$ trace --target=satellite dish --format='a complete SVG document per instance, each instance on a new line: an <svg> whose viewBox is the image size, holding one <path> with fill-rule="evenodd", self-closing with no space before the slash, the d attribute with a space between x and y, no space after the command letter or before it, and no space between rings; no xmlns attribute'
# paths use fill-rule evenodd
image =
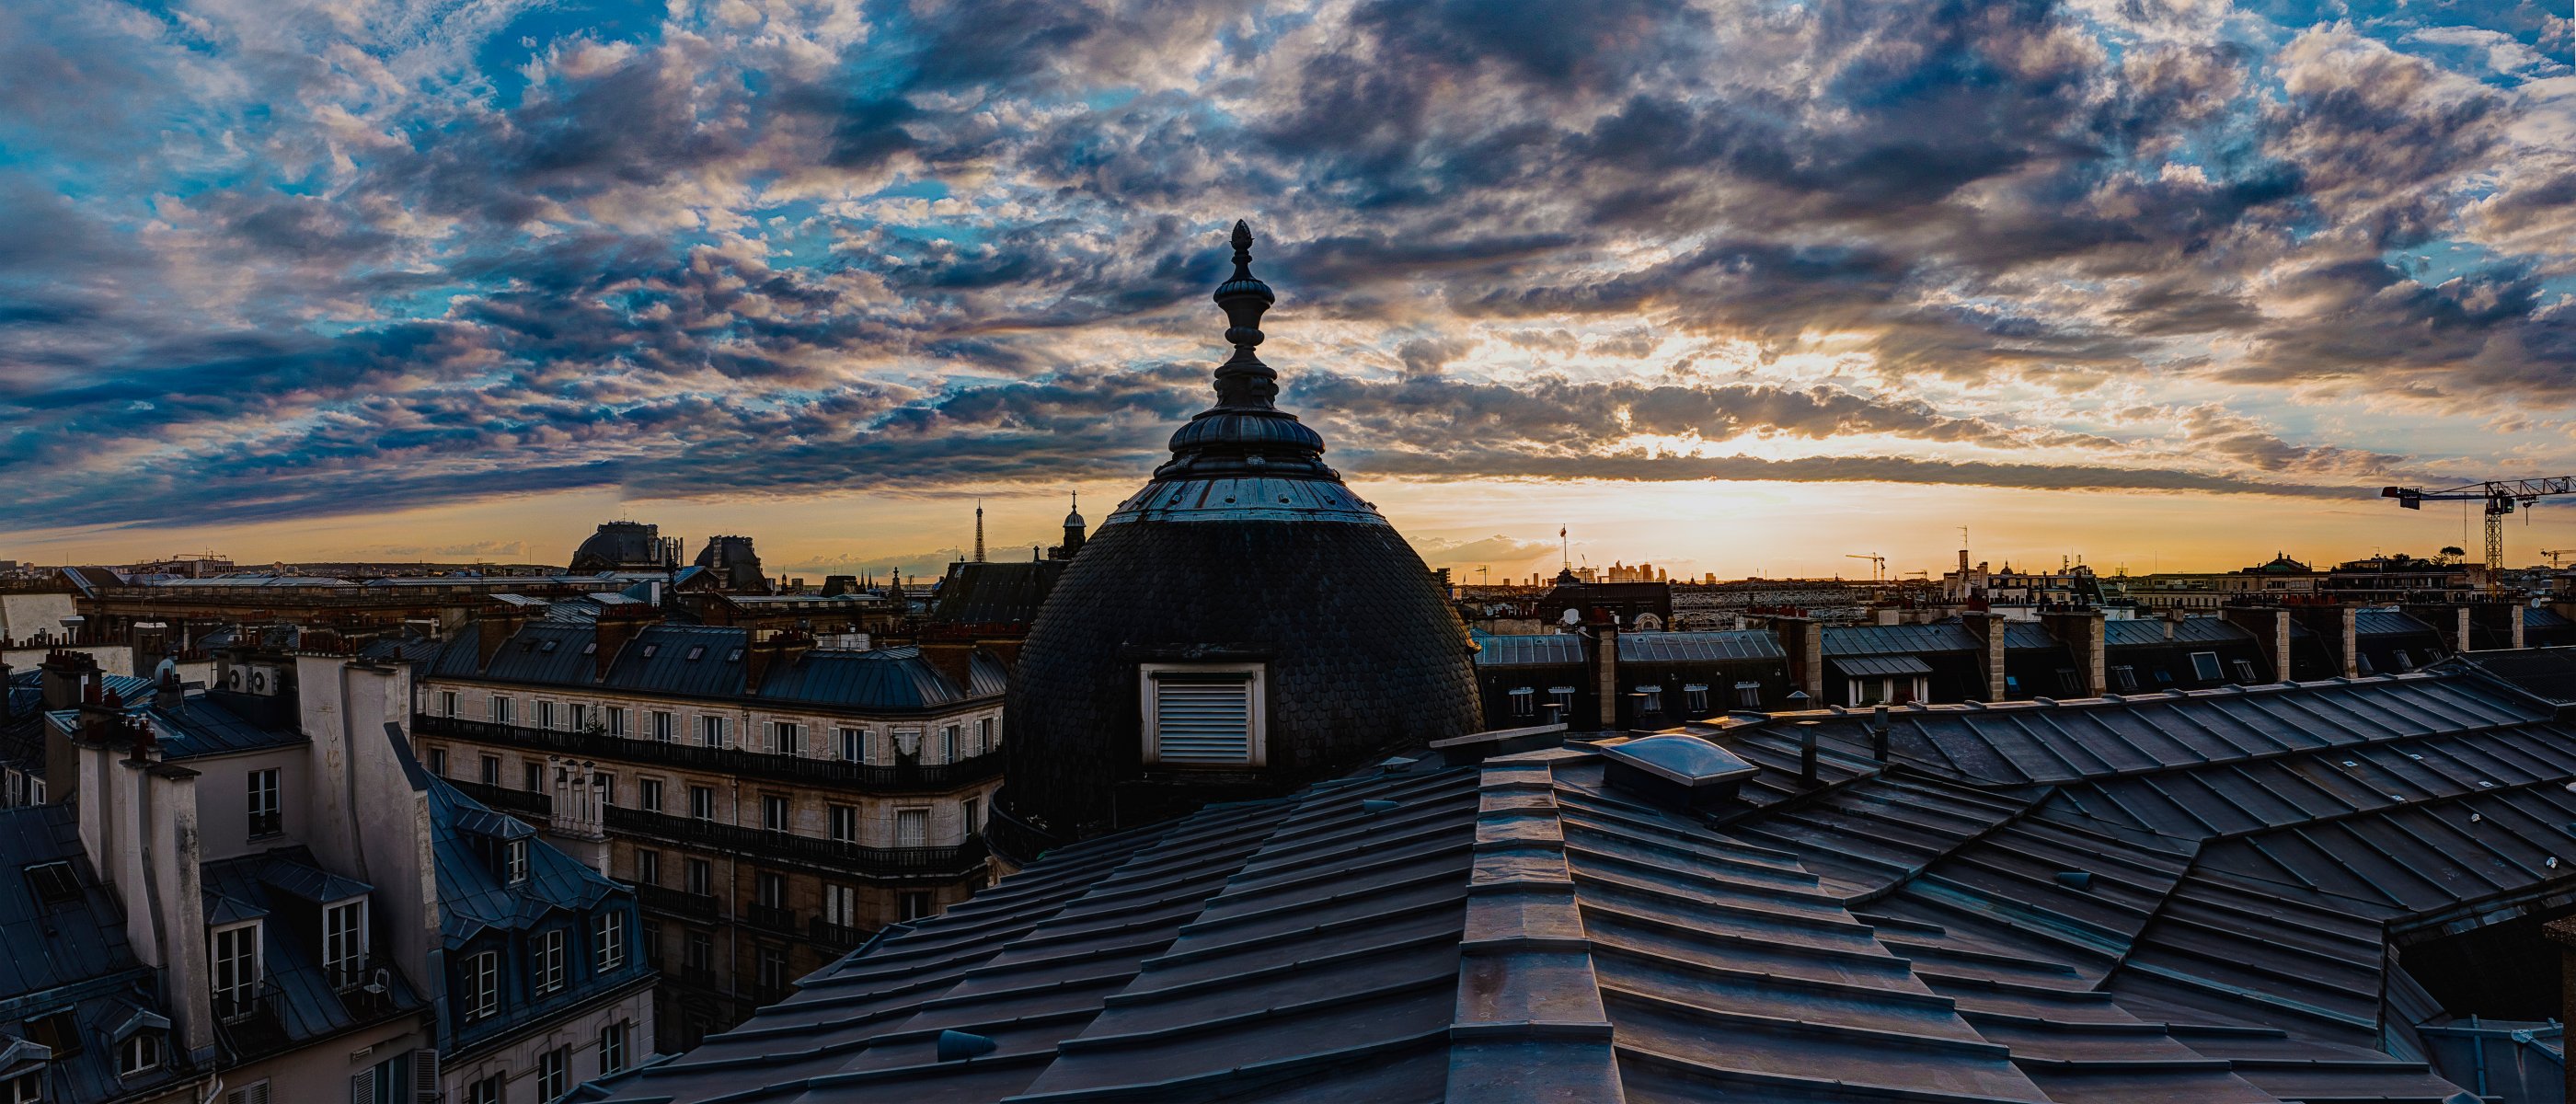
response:
<svg viewBox="0 0 2576 1104"><path fill-rule="evenodd" d="M1560 620L1562 624L1570 626L1578 624L1580 619L1578 611L1572 608L1563 609Z"/></svg>

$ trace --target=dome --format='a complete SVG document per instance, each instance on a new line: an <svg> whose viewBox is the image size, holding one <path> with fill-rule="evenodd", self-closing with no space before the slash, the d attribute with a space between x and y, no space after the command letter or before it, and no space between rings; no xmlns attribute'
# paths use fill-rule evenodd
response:
<svg viewBox="0 0 2576 1104"><path fill-rule="evenodd" d="M1161 818L1211 801L1272 794L1369 761L1395 748L1472 732L1480 722L1466 631L1420 558L1378 512L1324 463L1322 437L1274 404L1277 374L1258 359L1259 319L1275 297L1249 270L1250 230L1236 224L1234 275L1217 290L1235 354L1215 372L1216 404L1173 434L1170 460L1093 531L1058 582L1024 643L1009 693L1003 813L1060 842Z"/></svg>
<svg viewBox="0 0 2576 1104"><path fill-rule="evenodd" d="M613 521L600 524L594 534L582 542L569 562L569 570L580 573L626 570L658 569L668 565L670 558L658 533L658 526L630 521Z"/></svg>

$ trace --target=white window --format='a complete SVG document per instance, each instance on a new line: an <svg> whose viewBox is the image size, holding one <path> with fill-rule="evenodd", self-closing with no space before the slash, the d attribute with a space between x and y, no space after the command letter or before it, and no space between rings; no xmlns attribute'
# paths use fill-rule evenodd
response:
<svg viewBox="0 0 2576 1104"><path fill-rule="evenodd" d="M773 721L770 725L771 750L773 754L795 756L803 754L801 726L796 722Z"/></svg>
<svg viewBox="0 0 2576 1104"><path fill-rule="evenodd" d="M2205 681L2216 681L2224 677L2217 655L2213 652L2192 652L2189 657L2198 678Z"/></svg>
<svg viewBox="0 0 2576 1104"><path fill-rule="evenodd" d="M927 846L928 809L897 809L895 823L895 847L918 848Z"/></svg>
<svg viewBox="0 0 2576 1104"><path fill-rule="evenodd" d="M622 915L615 911L603 911L595 918L597 971L601 973L611 972L622 967L625 961L626 941Z"/></svg>
<svg viewBox="0 0 2576 1104"><path fill-rule="evenodd" d="M531 949L532 991L539 995L551 993L563 987L565 980L565 964L564 957L565 931L559 927L539 934L533 939Z"/></svg>
<svg viewBox="0 0 2576 1104"><path fill-rule="evenodd" d="M783 833L789 831L789 816L790 808L788 798L778 795L762 795L763 828L769 831Z"/></svg>
<svg viewBox="0 0 2576 1104"><path fill-rule="evenodd" d="M587 730L593 718L590 707L580 703L568 703L567 708L569 728L576 731Z"/></svg>
<svg viewBox="0 0 2576 1104"><path fill-rule="evenodd" d="M639 779L639 791L638 798L639 808L644 811L657 813L663 811L663 792L664 784L660 779Z"/></svg>
<svg viewBox="0 0 2576 1104"><path fill-rule="evenodd" d="M1264 761L1263 671L1260 664L1187 665L1147 664L1142 668L1145 763L1150 766L1262 765Z"/></svg>
<svg viewBox="0 0 2576 1104"><path fill-rule="evenodd" d="M5 1086L0 1086L0 1091L6 1094L0 1098L0 1104L43 1104L43 1072L37 1071L22 1074L8 1080Z"/></svg>
<svg viewBox="0 0 2576 1104"><path fill-rule="evenodd" d="M829 838L838 842L854 842L857 837L857 811L855 807L844 805L833 805L828 807L828 822Z"/></svg>
<svg viewBox="0 0 2576 1104"><path fill-rule="evenodd" d="M930 891L900 891L898 898L898 909L899 919L906 921L923 918L932 914L934 910L934 900Z"/></svg>
<svg viewBox="0 0 2576 1104"><path fill-rule="evenodd" d="M692 786L689 789L689 815L699 820L712 820L714 792L710 787Z"/></svg>
<svg viewBox="0 0 2576 1104"><path fill-rule="evenodd" d="M1535 716L1535 689L1531 687L1516 687L1507 692L1507 697L1510 703L1511 716L1526 718Z"/></svg>
<svg viewBox="0 0 2576 1104"><path fill-rule="evenodd" d="M443 748L429 748L428 752L430 772L441 777L447 776L447 751Z"/></svg>
<svg viewBox="0 0 2576 1104"><path fill-rule="evenodd" d="M538 1065L537 1094L539 1101L549 1103L564 1095L568 1088L569 1047L558 1047L540 1054Z"/></svg>
<svg viewBox="0 0 2576 1104"><path fill-rule="evenodd" d="M862 729L843 727L836 730L836 739L839 757L845 761L856 763L868 762L868 732Z"/></svg>
<svg viewBox="0 0 2576 1104"><path fill-rule="evenodd" d="M515 884L527 880L529 873L529 852L528 841L524 839L515 839L504 842L504 882Z"/></svg>
<svg viewBox="0 0 2576 1104"><path fill-rule="evenodd" d="M2134 668L2128 665L2112 666L2109 671L2114 688L2120 691L2133 691L2139 688Z"/></svg>
<svg viewBox="0 0 2576 1104"><path fill-rule="evenodd" d="M1641 714L1656 714L1662 712L1662 687L1658 685L1639 685L1634 687L1634 693L1637 701L1636 708Z"/></svg>
<svg viewBox="0 0 2576 1104"><path fill-rule="evenodd" d="M602 1025L599 1035L598 1057L599 1073L602 1077L623 1071L626 1063L628 1025L623 1021Z"/></svg>
<svg viewBox="0 0 2576 1104"><path fill-rule="evenodd" d="M555 729L559 727L560 713L557 702L541 699L535 702L535 708L537 727L544 729Z"/></svg>
<svg viewBox="0 0 2576 1104"><path fill-rule="evenodd" d="M498 998L498 952L486 951L469 956L459 978L463 984L463 1016L468 1021L480 1020L496 1013Z"/></svg>
<svg viewBox="0 0 2576 1104"><path fill-rule="evenodd" d="M212 989L219 1019L234 1020L246 1017L256 1010L256 1000L261 980L260 925L255 922L216 930L214 936Z"/></svg>
<svg viewBox="0 0 2576 1104"><path fill-rule="evenodd" d="M459 704L457 692L450 690L439 691L440 715L449 718L456 718L459 714Z"/></svg>
<svg viewBox="0 0 2576 1104"><path fill-rule="evenodd" d="M282 831L282 818L280 808L279 771L275 768L249 771L247 777L247 835L253 838L277 834Z"/></svg>
<svg viewBox="0 0 2576 1104"><path fill-rule="evenodd" d="M269 1084L265 1079L258 1082L228 1091L224 1097L224 1104L270 1104Z"/></svg>
<svg viewBox="0 0 2576 1104"><path fill-rule="evenodd" d="M981 804L978 798L966 798L961 801L961 821L963 833L967 836L976 836L980 831Z"/></svg>
<svg viewBox="0 0 2576 1104"><path fill-rule="evenodd" d="M504 1095L507 1075L496 1073L473 1082L469 1087L467 1104L504 1104Z"/></svg>
<svg viewBox="0 0 2576 1104"><path fill-rule="evenodd" d="M1570 718L1574 707L1575 688L1568 686L1553 686L1548 689L1549 705L1561 711L1559 719Z"/></svg>
<svg viewBox="0 0 2576 1104"><path fill-rule="evenodd" d="M1735 682L1734 687L1738 708L1749 710L1760 710L1762 703L1762 685L1759 681L1746 680Z"/></svg>
<svg viewBox="0 0 2576 1104"><path fill-rule="evenodd" d="M723 716L710 714L701 716L701 741L704 746L715 748L727 747L729 718Z"/></svg>
<svg viewBox="0 0 2576 1104"><path fill-rule="evenodd" d="M2232 660L2232 665L2237 673L2240 683L2247 685L2252 685L2259 681L2256 671L2250 660L2242 659Z"/></svg>
<svg viewBox="0 0 2576 1104"><path fill-rule="evenodd" d="M162 1035L156 1031L140 1031L126 1039L119 1049L119 1076L130 1077L161 1067L162 1062Z"/></svg>
<svg viewBox="0 0 2576 1104"><path fill-rule="evenodd" d="M1709 685L1693 683L1684 685L1685 709L1692 714L1706 714L1709 709Z"/></svg>
<svg viewBox="0 0 2576 1104"><path fill-rule="evenodd" d="M323 916L323 954L326 970L333 988L344 993L365 983L366 935L366 900L362 898L326 907Z"/></svg>
<svg viewBox="0 0 2576 1104"><path fill-rule="evenodd" d="M605 719L605 730L610 736L623 737L628 736L628 709L622 706L609 706L604 709Z"/></svg>
<svg viewBox="0 0 2576 1104"><path fill-rule="evenodd" d="M657 710L649 712L650 732L651 739L661 742L671 742L675 739L676 729L675 713Z"/></svg>
<svg viewBox="0 0 2576 1104"><path fill-rule="evenodd" d="M509 725L513 720L512 699L501 695L493 695L489 701L489 719L493 724Z"/></svg>

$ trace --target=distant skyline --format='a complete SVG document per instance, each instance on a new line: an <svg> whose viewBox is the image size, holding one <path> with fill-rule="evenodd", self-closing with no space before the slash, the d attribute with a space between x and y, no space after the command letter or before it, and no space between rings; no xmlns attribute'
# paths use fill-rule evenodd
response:
<svg viewBox="0 0 2576 1104"><path fill-rule="evenodd" d="M0 557L117 562L207 546L245 560L393 557L385 549L520 548L552 560L620 510L687 537L749 533L773 570L928 564L971 541L971 498L996 506L991 543L1052 542L1065 488L1080 486L1093 522L1144 480L1171 428L1204 405L1224 323L1209 302L1233 219L1249 218L1279 304L1265 323L1286 406L1319 427L1337 464L1437 565L1551 568L1560 523L1586 554L1724 575L1867 573L1855 552L1938 572L1967 524L1981 559L2195 570L2476 544L2449 508L2401 514L2375 488L2576 472L2576 41L2564 4L2129 0L1965 3L1607 0L1568 10L1539 0L1016 0L988 3L749 0L62 0L0 7L0 468L12 493ZM2548 504L2508 534L2515 564L2576 539Z"/></svg>

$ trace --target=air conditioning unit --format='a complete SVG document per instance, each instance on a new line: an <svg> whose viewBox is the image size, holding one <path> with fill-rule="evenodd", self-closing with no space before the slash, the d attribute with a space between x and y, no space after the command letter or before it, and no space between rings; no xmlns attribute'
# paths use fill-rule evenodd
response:
<svg viewBox="0 0 2576 1104"><path fill-rule="evenodd" d="M236 667L227 671L225 677L225 685L228 690L239 691L244 687L244 672Z"/></svg>

